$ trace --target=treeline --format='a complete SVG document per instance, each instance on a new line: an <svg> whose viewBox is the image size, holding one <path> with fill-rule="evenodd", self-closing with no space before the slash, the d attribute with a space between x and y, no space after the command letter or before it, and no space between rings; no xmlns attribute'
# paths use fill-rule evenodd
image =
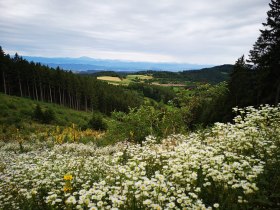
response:
<svg viewBox="0 0 280 210"><path fill-rule="evenodd" d="M194 82L201 82L213 84L217 84L221 82L229 80L231 74L233 70L233 65L220 65L222 66L217 66L210 68L206 68L199 70L191 70L179 72L159 71L143 71L135 73L137 74L152 74L154 78L158 80L162 80L161 82L167 81L172 82L172 81L177 82L191 81Z"/></svg>
<svg viewBox="0 0 280 210"><path fill-rule="evenodd" d="M94 77L97 77L95 78L102 76L109 76L114 77L125 78L126 74L125 76L124 73L112 71L102 71L92 72L89 71L85 72L81 72L78 74L82 75L86 75Z"/></svg>
<svg viewBox="0 0 280 210"><path fill-rule="evenodd" d="M103 113L108 114L115 110L127 112L129 107L137 107L142 104L143 98L134 91L125 89L107 84L92 77L76 75L69 71L62 71L59 67L55 69L39 64L41 63L28 62L16 53L12 58L9 54L5 54L0 46L0 80L2 84L0 88L0 91L6 94L29 98L35 100L59 104L73 109L89 111L97 110Z"/></svg>

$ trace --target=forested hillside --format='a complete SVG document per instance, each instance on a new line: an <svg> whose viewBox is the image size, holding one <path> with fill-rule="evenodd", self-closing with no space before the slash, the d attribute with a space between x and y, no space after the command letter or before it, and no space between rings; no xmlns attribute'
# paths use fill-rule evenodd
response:
<svg viewBox="0 0 280 210"><path fill-rule="evenodd" d="M115 110L124 111L128 111L128 107L136 107L141 104L143 99L137 93L99 81L91 77L81 76L74 74L70 71L64 71L58 68L57 69L53 69L38 63L29 62L23 59L17 53L13 58L5 54L0 46L0 80L3 85L0 86L0 91L6 94L30 98L34 100L60 104L77 110L97 110L103 113L108 114Z"/></svg>
<svg viewBox="0 0 280 210"><path fill-rule="evenodd" d="M231 74L233 70L233 65L229 65L214 66L216 67L209 68L205 68L198 70L189 70L176 72L164 71L141 71L136 73L139 74L150 74L154 76L155 81L164 82L162 83L177 82L184 82L188 81L193 82L200 82L213 84L217 84L221 82L229 80Z"/></svg>

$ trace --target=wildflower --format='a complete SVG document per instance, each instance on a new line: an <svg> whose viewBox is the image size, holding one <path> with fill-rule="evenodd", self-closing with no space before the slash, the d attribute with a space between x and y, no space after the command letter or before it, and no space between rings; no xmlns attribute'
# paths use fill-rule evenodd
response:
<svg viewBox="0 0 280 210"><path fill-rule="evenodd" d="M153 202L149 199L146 200L142 202L144 203L142 204L147 205L149 205Z"/></svg>
<svg viewBox="0 0 280 210"><path fill-rule="evenodd" d="M66 174L65 176L64 174L64 180L67 181L71 181L73 178L74 177L70 174Z"/></svg>
<svg viewBox="0 0 280 210"><path fill-rule="evenodd" d="M72 190L72 187L67 185L66 184L63 188L64 193L65 192L68 192Z"/></svg>
<svg viewBox="0 0 280 210"><path fill-rule="evenodd" d="M76 198L73 196L71 196L66 200L66 204L76 204Z"/></svg>
<svg viewBox="0 0 280 210"><path fill-rule="evenodd" d="M172 208L171 209L175 207L175 203L174 202L170 202L169 204L168 202L168 208Z"/></svg>

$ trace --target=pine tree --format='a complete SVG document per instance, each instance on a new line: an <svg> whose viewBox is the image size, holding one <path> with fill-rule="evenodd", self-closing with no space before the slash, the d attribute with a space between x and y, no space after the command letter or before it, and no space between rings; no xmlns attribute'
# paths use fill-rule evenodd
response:
<svg viewBox="0 0 280 210"><path fill-rule="evenodd" d="M271 0L270 9L267 13L267 22L263 23L264 29L260 30L261 34L254 45L252 50L250 52L250 60L254 65L256 69L257 73L257 82L258 86L257 88L258 92L258 96L261 100L262 103L279 103L280 95L280 0Z"/></svg>
<svg viewBox="0 0 280 210"><path fill-rule="evenodd" d="M248 65L245 62L244 55L238 59L235 64L234 67L229 83L230 97L232 105L233 106L237 106L242 107L247 106L253 104L253 99L251 96L250 92L253 88L251 84L252 80L252 75Z"/></svg>

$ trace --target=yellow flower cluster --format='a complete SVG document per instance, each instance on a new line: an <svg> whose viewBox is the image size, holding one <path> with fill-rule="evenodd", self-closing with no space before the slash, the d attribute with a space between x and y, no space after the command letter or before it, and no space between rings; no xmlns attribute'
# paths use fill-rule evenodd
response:
<svg viewBox="0 0 280 210"><path fill-rule="evenodd" d="M63 190L66 194L66 192L71 192L72 188L73 190L71 183L71 179L72 181L73 177L71 174L67 174L65 175L64 176L65 184L63 188Z"/></svg>
<svg viewBox="0 0 280 210"><path fill-rule="evenodd" d="M66 194L66 192L70 192L72 189L72 187L71 186L67 186L67 183L63 188L63 190Z"/></svg>
<svg viewBox="0 0 280 210"><path fill-rule="evenodd" d="M64 174L64 180L67 181L71 181L73 178L74 177L70 174L66 174L65 176Z"/></svg>
<svg viewBox="0 0 280 210"><path fill-rule="evenodd" d="M56 131L53 131L51 135L54 139L56 143L60 144L68 142L79 142L81 138L88 137L96 138L97 139L101 138L104 134L103 132L95 131L88 129L84 131L79 130L74 124L70 127L64 128L64 129L57 126L55 130Z"/></svg>

